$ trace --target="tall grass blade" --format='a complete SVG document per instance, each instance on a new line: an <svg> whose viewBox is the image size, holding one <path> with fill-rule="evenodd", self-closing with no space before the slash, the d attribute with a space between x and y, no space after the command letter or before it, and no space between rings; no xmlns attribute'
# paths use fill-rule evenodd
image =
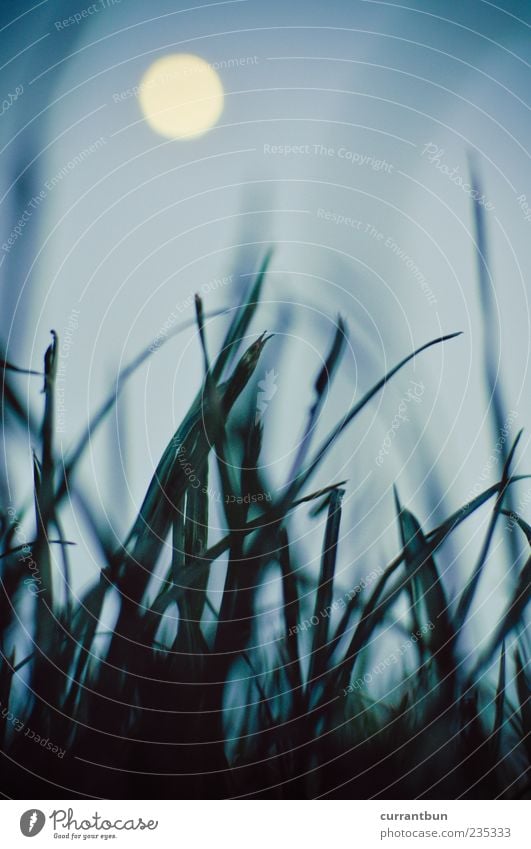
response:
<svg viewBox="0 0 531 849"><path fill-rule="evenodd" d="M460 336L462 332L457 332L433 339L405 357L380 380L356 403L350 409L332 430L322 443L316 454L305 470L298 475L289 490L289 498L293 497L294 492L298 492L315 471L322 460L332 446L353 420L382 388L408 363L421 353L429 348Z"/></svg>
<svg viewBox="0 0 531 849"><path fill-rule="evenodd" d="M488 397L492 412L491 419L493 442L497 444L505 427L506 419L506 405L504 401L499 371L500 354L498 318L495 296L494 281L491 276L488 250L487 227L484 206L476 199L473 202L473 208L476 242L476 254L479 297L484 326L483 333L483 361L485 365L485 378ZM481 198L482 193L481 184L474 160L470 157L469 164L472 186L475 192L473 198ZM519 553L516 541L512 536L507 539L508 555L514 563L518 558ZM504 465L508 457L507 443L504 439L501 445L501 457ZM508 496L509 509L513 509L511 492Z"/></svg>
<svg viewBox="0 0 531 849"><path fill-rule="evenodd" d="M285 670L291 687L292 697L297 710L302 706L302 671L296 635L300 618L300 607L296 576L293 570L291 560L289 538L286 530L282 527L279 532L279 543L278 556L281 569L283 596L283 613L286 638L286 648L288 659L288 663Z"/></svg>
<svg viewBox="0 0 531 849"><path fill-rule="evenodd" d="M337 555L338 541L342 509L342 500L345 491L341 489L331 492L322 555L320 572L315 604L314 617L318 620L313 630L313 638L308 678L308 687L311 688L313 682L321 676L325 667L325 654L327 647L329 613L332 602L333 586Z"/></svg>
<svg viewBox="0 0 531 849"><path fill-rule="evenodd" d="M245 304L237 311L224 340L220 353L213 368L213 378L216 384L221 377L225 368L237 353L239 344L244 338L258 306L264 281L272 256L272 250L269 250L266 255L258 272L256 280L250 291L249 296Z"/></svg>
<svg viewBox="0 0 531 849"><path fill-rule="evenodd" d="M499 670L498 681L495 702L495 715L493 728L491 738L491 743L495 758L499 757L501 746L501 736L504 713L506 681L506 654L505 641L503 641L501 646Z"/></svg>

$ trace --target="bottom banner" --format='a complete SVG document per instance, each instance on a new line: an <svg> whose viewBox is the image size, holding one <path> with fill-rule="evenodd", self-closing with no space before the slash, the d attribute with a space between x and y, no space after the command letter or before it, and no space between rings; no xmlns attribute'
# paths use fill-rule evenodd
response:
<svg viewBox="0 0 531 849"><path fill-rule="evenodd" d="M524 801L447 801L433 802L376 800L306 801L131 800L21 801L5 800L0 807L2 846L10 847L27 846L29 839L35 838L35 846L57 846L66 841L85 844L104 841L108 845L155 847L183 844L191 847L216 845L219 841L231 849L248 849L250 842L254 849L269 849L272 843L286 849L291 845L325 846L330 840L351 846L369 847L416 846L483 846L521 849L528 844L528 807Z"/></svg>

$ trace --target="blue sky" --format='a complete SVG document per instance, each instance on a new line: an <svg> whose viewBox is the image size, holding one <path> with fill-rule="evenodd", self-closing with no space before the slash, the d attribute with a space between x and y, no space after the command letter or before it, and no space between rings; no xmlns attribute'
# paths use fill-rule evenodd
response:
<svg viewBox="0 0 531 849"><path fill-rule="evenodd" d="M439 333L463 330L463 337L421 359L379 397L358 427L336 452L324 479L341 473L368 484L362 495L351 489L351 526L374 560L392 551L393 481L430 527L440 512L457 506L479 479L496 443L485 416L489 402L483 379L483 323L478 301L468 163L472 155L482 179L500 349L500 378L508 410L518 411L513 430L531 423L528 365L530 340L528 292L531 187L529 183L529 8L527 3L447 2L235 2L202 4L119 2L21 4L17 21L5 5L2 10L4 104L0 161L2 266L3 336L12 360L38 367L52 327L70 343L64 357L64 428L58 443L65 452L111 385L114 373L160 333L169 317L192 318L191 294L202 290L207 311L235 304L270 243L275 249L265 291L266 308L256 328L278 332L264 369L277 368L279 388L269 407L271 481L280 486L301 426L310 387L339 311L346 317L352 335L344 370L326 406L322 427L398 358ZM157 351L121 407L127 428L96 441L85 471L92 493L119 530L127 527L162 450L195 391L202 367L193 330ZM196 53L217 69L225 91L225 107L217 126L198 140L167 141L147 127L133 91L152 61L170 52ZM399 430L381 467L374 462L412 379L423 384L422 401ZM122 451L127 470L119 480L108 455ZM385 516L380 540L373 537L371 520L374 513ZM223 329L218 319L208 329L213 345Z"/></svg>

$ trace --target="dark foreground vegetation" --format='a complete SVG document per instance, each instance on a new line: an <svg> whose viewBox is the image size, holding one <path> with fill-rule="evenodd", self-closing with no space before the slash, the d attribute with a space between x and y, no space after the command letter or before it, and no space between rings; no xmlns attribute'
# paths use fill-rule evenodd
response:
<svg viewBox="0 0 531 849"><path fill-rule="evenodd" d="M402 550L364 587L343 595L335 578L345 482L330 481L326 488L312 491L315 475L325 470L328 452L346 432L355 437L357 416L398 370L408 368L412 352L352 406L319 445L311 438L329 387L340 367L347 329L340 319L315 383L295 464L285 486L272 496L261 474L262 423L246 400L269 336L249 337L260 316L259 302L267 261L232 321L219 353L211 361L201 302L197 298L198 354L204 362L204 379L194 401L163 454L128 538L117 548L81 500L77 502L99 543L100 579L77 598L71 591L69 573L73 540L63 538L61 514L75 490L77 469L89 442L86 432L63 465L58 463L53 443L57 338L45 353L43 422L33 422L19 397L14 367L3 361L2 414L35 439L33 497L23 505L5 504L1 520L0 605L0 790L6 797L214 798L235 796L389 798L521 797L529 794L531 708L524 647L518 638L530 592L531 558L513 582L514 592L502 616L474 654L465 648L467 625L497 525L509 525L531 546L531 529L519 514L503 515L515 477L511 470L519 438L509 450L501 478L435 528L425 529L395 495ZM492 511L487 533L473 570L451 602L437 566L439 549L479 509ZM309 587L289 538L295 511L305 511L324 526L320 572L316 585ZM256 645L254 626L258 593L266 576L277 575L282 594L275 636L266 646ZM102 609L111 598L118 614L113 630L101 635ZM227 569L223 592L212 597L207 584L214 568ZM213 493L219 493L225 531L212 533ZM387 630L394 640L383 660L372 654L376 639ZM93 418L90 436L103 424L116 399L116 392ZM301 613L301 594L312 593L313 616ZM123 376L117 391L149 354L145 351ZM416 355L433 345L452 344L453 335L427 342ZM31 512L34 531L24 539Z"/></svg>

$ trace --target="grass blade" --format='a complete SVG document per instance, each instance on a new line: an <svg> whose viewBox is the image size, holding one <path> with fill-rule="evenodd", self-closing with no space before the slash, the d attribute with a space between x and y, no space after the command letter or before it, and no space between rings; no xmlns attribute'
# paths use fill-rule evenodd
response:
<svg viewBox="0 0 531 849"><path fill-rule="evenodd" d="M531 526L522 518L515 512L511 510L506 510L504 509L499 512L508 517L512 522L518 525L524 534L529 544L531 545Z"/></svg>
<svg viewBox="0 0 531 849"><path fill-rule="evenodd" d="M521 621L525 610L531 599L531 555L521 571L513 597L495 632L489 646L480 659L472 674L476 676L488 664L498 647L506 638L509 634L517 628Z"/></svg>
<svg viewBox="0 0 531 849"><path fill-rule="evenodd" d="M518 695L522 725L522 738L525 745L529 764L531 765L531 690L526 671L519 649L517 648L515 652L516 678L516 686Z"/></svg>
<svg viewBox="0 0 531 849"><path fill-rule="evenodd" d="M433 339L405 357L382 378L356 403L350 409L325 439L306 469L297 476L289 488L284 500L288 501L293 497L294 493L299 491L315 471L322 460L339 437L353 420L382 388L408 363L421 353L434 346L446 342L463 334L457 332Z"/></svg>
<svg viewBox="0 0 531 849"><path fill-rule="evenodd" d="M430 633L431 637L428 646L441 672L441 676L445 677L453 671L453 649L455 634L449 615L445 591L429 544L416 517L407 509L401 508L400 515L406 569L411 576L413 585L417 584L415 600L419 610L425 609L425 614L421 612L418 618L421 626L431 623L435 626Z"/></svg>
<svg viewBox="0 0 531 849"><path fill-rule="evenodd" d="M333 585L337 555L337 550L342 508L342 500L345 490L339 489L331 492L322 555L320 575L317 590L314 614L318 621L313 630L313 640L308 677L308 689L324 670L328 631L328 615L322 613L331 607L333 590Z"/></svg>
<svg viewBox="0 0 531 849"><path fill-rule="evenodd" d="M259 303L264 280L272 257L272 250L269 250L266 255L260 268L255 282L250 291L247 301L236 314L230 326L212 372L214 382L218 382L225 368L237 352L239 344L245 336Z"/></svg>
<svg viewBox="0 0 531 849"><path fill-rule="evenodd" d="M288 658L288 663L285 670L290 683L293 700L297 711L302 705L302 671L298 648L298 642L296 636L297 629L300 618L300 608L296 576L292 568L288 535L285 529L281 528L279 532L279 544L278 555L282 576L284 625L286 633L286 647Z"/></svg>
<svg viewBox="0 0 531 849"><path fill-rule="evenodd" d="M501 734L504 712L506 680L506 653L505 642L503 640L500 655L500 660L498 681L495 702L495 716L491 739L491 743L495 759L499 757L501 746Z"/></svg>
<svg viewBox="0 0 531 849"><path fill-rule="evenodd" d="M456 631L461 630L468 615L486 560L498 518L502 508L503 499L508 487L510 466L522 433L521 430L515 440L505 462L499 491L497 495L492 515L483 545L478 558L476 565L459 601L456 616Z"/></svg>

